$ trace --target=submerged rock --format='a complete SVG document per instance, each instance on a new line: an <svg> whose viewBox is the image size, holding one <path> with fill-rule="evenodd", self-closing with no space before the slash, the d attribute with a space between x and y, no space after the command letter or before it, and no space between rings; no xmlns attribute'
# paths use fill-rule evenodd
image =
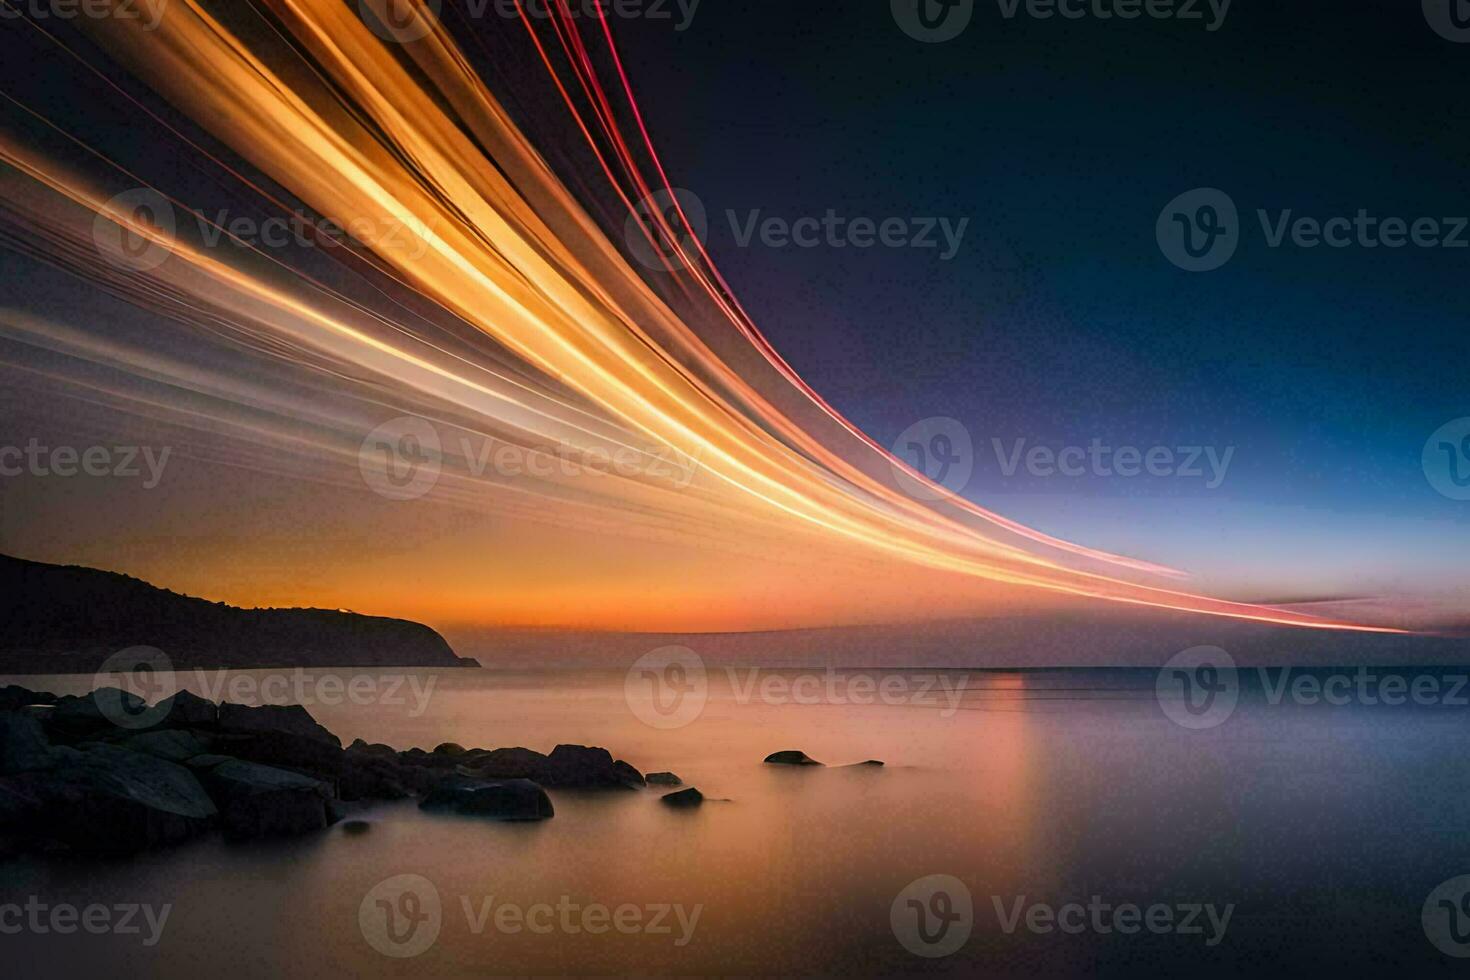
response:
<svg viewBox="0 0 1470 980"><path fill-rule="evenodd" d="M700 806L704 800L703 794L696 788L692 787L670 793L661 797L661 802L669 806L682 808Z"/></svg>
<svg viewBox="0 0 1470 980"><path fill-rule="evenodd" d="M658 785L677 786L683 783L680 777L671 772L654 772L646 774L645 779L646 783L651 786Z"/></svg>
<svg viewBox="0 0 1470 980"><path fill-rule="evenodd" d="M766 764L800 766L822 766L823 764L810 758L803 752L799 750L782 750L769 755L763 760Z"/></svg>
<svg viewBox="0 0 1470 980"><path fill-rule="evenodd" d="M35 692L17 685L7 685L0 688L0 711L9 711L16 710L33 705L47 705L54 704L57 699L55 695L39 692Z"/></svg>
<svg viewBox="0 0 1470 980"><path fill-rule="evenodd" d="M483 780L455 774L444 779L429 792L420 805L422 809L445 811L463 815L481 816L510 821L531 821L547 819L555 815L552 803L542 787L527 779Z"/></svg>
<svg viewBox="0 0 1470 980"><path fill-rule="evenodd" d="M631 789L644 787L644 776L623 760L615 760L605 748L566 744L555 746L550 756L523 747L505 748L489 751L473 750L464 756L458 771L480 778L495 779L528 779L548 788L563 789Z"/></svg>
<svg viewBox="0 0 1470 980"><path fill-rule="evenodd" d="M342 830L344 834L356 836L364 834L370 831L372 825L368 821L357 819L351 819L342 823Z"/></svg>

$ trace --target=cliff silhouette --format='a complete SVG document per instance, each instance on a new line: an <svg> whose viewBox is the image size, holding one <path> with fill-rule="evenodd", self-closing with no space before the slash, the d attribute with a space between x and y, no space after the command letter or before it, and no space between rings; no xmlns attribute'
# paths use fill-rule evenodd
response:
<svg viewBox="0 0 1470 980"><path fill-rule="evenodd" d="M245 609L172 592L128 575L85 567L53 565L0 554L0 673L58 673L95 671L108 656L130 646L152 646L164 652L175 667L445 667L478 666L474 660L458 657L439 633L418 622L313 608Z"/></svg>

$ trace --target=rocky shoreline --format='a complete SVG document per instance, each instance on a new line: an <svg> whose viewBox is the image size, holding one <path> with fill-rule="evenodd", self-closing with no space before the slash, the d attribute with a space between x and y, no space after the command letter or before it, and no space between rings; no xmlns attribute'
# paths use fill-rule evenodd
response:
<svg viewBox="0 0 1470 980"><path fill-rule="evenodd" d="M527 748L469 749L453 744L403 751L359 740L346 747L300 706L218 704L184 691L150 707L135 695L104 688L81 697L54 695L13 686L0 688L0 858L29 853L129 854L176 843L216 830L235 840L319 832L350 816L356 804L418 798L422 809L501 820L546 820L555 814L546 788L620 792L683 785L673 773L656 773L653 781L603 748L562 744L547 755ZM697 805L704 797L691 788L666 794L671 807Z"/></svg>

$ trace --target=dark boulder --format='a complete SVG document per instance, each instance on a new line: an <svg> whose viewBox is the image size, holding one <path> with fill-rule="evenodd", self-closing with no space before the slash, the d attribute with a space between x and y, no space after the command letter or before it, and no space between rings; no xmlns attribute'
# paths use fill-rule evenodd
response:
<svg viewBox="0 0 1470 980"><path fill-rule="evenodd" d="M768 764L798 766L822 766L823 764L812 759L803 752L798 750L783 750L768 755L763 761Z"/></svg>
<svg viewBox="0 0 1470 980"><path fill-rule="evenodd" d="M48 731L54 736L65 740L93 737L112 732L127 731L134 719L141 719L147 709L146 702L136 695L114 688L102 688L83 696L66 696L58 698L44 718ZM146 722L140 721L136 729L146 728Z"/></svg>
<svg viewBox="0 0 1470 980"><path fill-rule="evenodd" d="M456 774L445 778L430 790L420 805L422 809L511 821L533 821L547 819L554 815L552 804L542 787L531 781L522 779L482 780Z"/></svg>
<svg viewBox="0 0 1470 980"><path fill-rule="evenodd" d="M436 746L433 752L436 755L462 755L466 752L465 748L457 743L447 742Z"/></svg>
<svg viewBox="0 0 1470 980"><path fill-rule="evenodd" d="M155 706L160 716L157 724L175 728L214 728L218 723L219 707L213 702L188 691L182 690L160 702Z"/></svg>
<svg viewBox="0 0 1470 980"><path fill-rule="evenodd" d="M356 755L349 751L344 761L338 783L339 798L346 801L375 800L401 800L413 795L414 789L421 782L404 771L411 768L395 761L389 761L379 758Z"/></svg>
<svg viewBox="0 0 1470 980"><path fill-rule="evenodd" d="M204 740L189 732L170 729L160 729L134 735L124 739L119 743L120 747L175 762L181 763L209 752L209 746Z"/></svg>
<svg viewBox="0 0 1470 980"><path fill-rule="evenodd" d="M343 822L341 826L344 834L355 836L364 834L370 831L371 825L368 821L357 819L351 819Z"/></svg>
<svg viewBox="0 0 1470 980"><path fill-rule="evenodd" d="M47 693L35 692L17 685L7 685L0 688L0 711L12 711L32 705L45 704L54 704L57 696Z"/></svg>
<svg viewBox="0 0 1470 980"><path fill-rule="evenodd" d="M129 853L181 841L210 827L217 815L217 809L192 771L175 763L112 746L95 746L84 752L70 751L52 769L11 776L7 789L30 815L26 831L34 836L59 841L79 850L90 852Z"/></svg>
<svg viewBox="0 0 1470 980"><path fill-rule="evenodd" d="M283 733L324 742L340 749L341 745L340 739L318 723L305 708L299 705L266 705L254 707L225 703L218 708L218 726L221 731L236 733Z"/></svg>
<svg viewBox="0 0 1470 980"><path fill-rule="evenodd" d="M546 760L538 782L553 788L612 788L625 789L640 788L645 785L642 775L626 762L615 760L605 748L563 744L555 747Z"/></svg>
<svg viewBox="0 0 1470 980"><path fill-rule="evenodd" d="M350 760L371 759L395 763L400 762L399 753L388 745L377 743L368 743L360 738L353 741L346 751Z"/></svg>
<svg viewBox="0 0 1470 980"><path fill-rule="evenodd" d="M321 739L287 731L262 730L251 733L228 732L214 738L214 752L270 766L294 770L326 781L336 781L343 772L345 753L339 746Z"/></svg>
<svg viewBox="0 0 1470 980"><path fill-rule="evenodd" d="M295 772L236 759L227 759L211 767L202 769L201 778L220 810L222 827L226 834L238 838L250 838L308 833L325 829L333 821L327 805L332 796L331 788L320 781Z"/></svg>
<svg viewBox="0 0 1470 980"><path fill-rule="evenodd" d="M648 786L675 786L682 785L683 781L676 775L671 772L655 772L646 774L645 779Z"/></svg>
<svg viewBox="0 0 1470 980"><path fill-rule="evenodd" d="M669 806L679 808L696 807L702 804L704 798L701 792L696 788L691 787L686 789L673 792L660 797L661 802Z"/></svg>
<svg viewBox="0 0 1470 980"><path fill-rule="evenodd" d="M52 749L39 721L30 715L20 711L0 711L0 776L45 768L53 763Z"/></svg>

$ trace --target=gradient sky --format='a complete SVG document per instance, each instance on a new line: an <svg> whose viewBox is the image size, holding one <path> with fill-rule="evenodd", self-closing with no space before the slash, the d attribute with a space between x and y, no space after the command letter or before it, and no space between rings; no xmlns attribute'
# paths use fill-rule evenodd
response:
<svg viewBox="0 0 1470 980"><path fill-rule="evenodd" d="M666 21L616 20L612 25L671 181L698 194L711 216L710 252L761 330L816 390L885 446L921 419L947 415L964 423L977 449L966 497L1060 538L1194 572L1190 587L1237 600L1274 602L1359 595L1410 595L1464 611L1470 506L1435 493L1419 465L1425 439L1444 422L1466 415L1470 335L1462 328L1465 250L1267 249L1254 218L1256 207L1315 215L1451 216L1470 213L1456 96L1470 48L1436 37L1416 10L1322 3L1233 7L1219 32L1176 22L1007 21L983 3L965 35L944 44L921 45L900 32L885 5L703 2L685 31ZM159 493L106 482L3 481L3 546L28 557L116 567L182 590L245 604L322 604L456 622L729 629L919 618L1050 606L1054 600L987 587L948 573L890 567L840 549L818 560L804 539L763 542L743 558L669 541L638 545L508 516L395 510L358 488L328 494L296 474L209 454L181 461ZM18 24L0 24L6 92L204 206L246 209L245 198L195 158L176 155L157 129ZM163 350L198 367L233 366L195 338L13 250L0 250L0 305ZM1195 479L1003 476L990 441L1235 448L1225 482L1208 491ZM959 255L942 262L933 250L738 247L725 210L795 219L831 209L847 216L969 219ZM1190 275L1165 262L1154 239L1155 218L1173 196L1200 185L1227 190L1248 224L1239 254L1217 272ZM505 24L451 20L477 66L554 166L578 158L565 113L523 61L498 57ZM10 441L101 439L132 427L37 380L46 359L6 348L27 378L5 401ZM191 125L72 33L68 38L174 125ZM286 372L250 378L309 400L307 380ZM294 258L324 277L341 274L309 254ZM75 163L85 155L58 142L46 148Z"/></svg>
<svg viewBox="0 0 1470 980"><path fill-rule="evenodd" d="M920 418L951 415L970 428L979 454L968 494L1045 529L1107 547L1143 540L1148 557L1200 571L1236 593L1465 587L1470 507L1433 491L1419 465L1426 438L1447 421L1470 414L1470 334L1464 285L1470 250L1269 249L1258 229L1256 208L1307 215L1456 216L1470 213L1470 145L1459 104L1470 52L1428 30L1417 3L1234 3L1220 31L1180 22L1008 21L982 1L964 35L942 44L919 44L897 31L886 4L826 4L702 4L686 31L635 19L624 24L644 108L676 182L700 194L712 215L712 252L763 329L810 382L886 445ZM821 214L829 207L851 216L938 215L972 219L959 256L944 263L931 251L738 248L722 213ZM1219 490L1176 479L1038 479L1001 474L989 441L1086 445L1095 436L1111 444L1238 447ZM1165 262L1155 243L1154 219L1176 193L1208 185L1230 193L1253 229L1227 267L1190 275Z"/></svg>

